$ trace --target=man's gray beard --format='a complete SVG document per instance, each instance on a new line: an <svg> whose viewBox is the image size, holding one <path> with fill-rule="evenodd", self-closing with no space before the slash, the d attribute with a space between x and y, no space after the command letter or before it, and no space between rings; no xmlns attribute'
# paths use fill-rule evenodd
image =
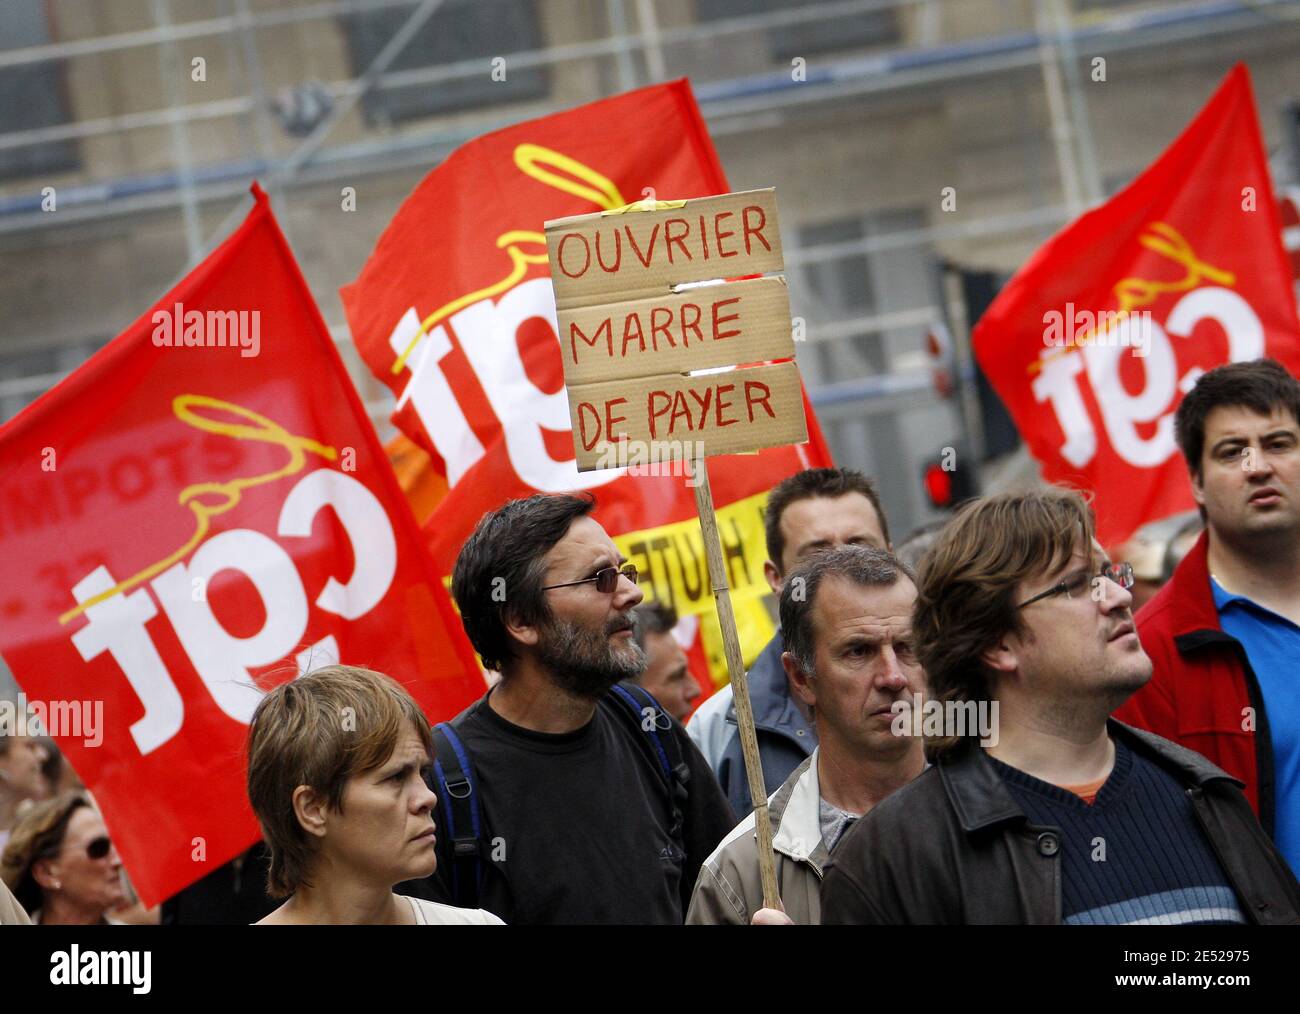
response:
<svg viewBox="0 0 1300 1014"><path fill-rule="evenodd" d="M626 652L615 652L608 638L621 627L617 620L596 632L565 620L553 620L546 624L538 653L539 660L546 666L558 687L574 695L593 699L602 696L618 681L637 678L644 672L646 661L645 650L629 639Z"/></svg>

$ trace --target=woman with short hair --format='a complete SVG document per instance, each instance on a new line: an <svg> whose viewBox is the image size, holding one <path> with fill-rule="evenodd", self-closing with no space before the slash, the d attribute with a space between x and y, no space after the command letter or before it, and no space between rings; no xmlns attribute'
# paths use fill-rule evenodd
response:
<svg viewBox="0 0 1300 1014"><path fill-rule="evenodd" d="M250 724L248 746L248 794L270 853L268 893L286 902L262 920L261 924L498 924L502 921L487 911L462 909L395 894L392 887L402 881L430 876L436 867L434 809L437 799L424 780L432 765L432 737L428 722L411 696L390 677L362 668L334 664L281 685L260 701Z"/></svg>

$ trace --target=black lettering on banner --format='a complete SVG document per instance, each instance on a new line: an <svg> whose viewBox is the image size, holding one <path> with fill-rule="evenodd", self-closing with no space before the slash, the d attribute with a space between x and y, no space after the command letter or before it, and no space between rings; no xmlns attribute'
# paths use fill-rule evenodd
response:
<svg viewBox="0 0 1300 1014"><path fill-rule="evenodd" d="M683 589L686 585L685 574L685 564L677 544L679 540L671 537L667 542L666 560L671 560L676 566L677 572L680 577ZM670 587L676 588L676 583L672 581L672 576L670 572L669 577ZM672 605L677 608L675 601Z"/></svg>
<svg viewBox="0 0 1300 1014"><path fill-rule="evenodd" d="M667 560L664 552L670 545L669 538L661 535L651 540L649 544L650 554L659 558L652 565L652 569L655 573L657 578L661 574L668 593L663 601L672 608L677 609ZM659 580L655 581L657 588Z"/></svg>
<svg viewBox="0 0 1300 1014"><path fill-rule="evenodd" d="M638 581L644 591L647 585L653 593L645 596L663 602L670 606L673 606L673 595L670 582L665 588L665 581L656 572L650 548L644 538L628 545L628 562L636 564L639 575Z"/></svg>
<svg viewBox="0 0 1300 1014"><path fill-rule="evenodd" d="M683 585L687 597L693 602L699 602L706 590L705 562L702 551L697 553L694 537L689 533L681 533L678 538L678 555L683 561L682 567ZM690 563L686 563L681 546L686 547L690 553Z"/></svg>
<svg viewBox="0 0 1300 1014"><path fill-rule="evenodd" d="M729 541L723 538L724 561L731 586L734 590L745 587L749 584L747 562L745 556L744 538L736 519L732 518L730 522L731 533L735 541ZM732 564L739 561L740 575L738 580ZM719 528L720 537L724 534L725 528L720 523Z"/></svg>
<svg viewBox="0 0 1300 1014"><path fill-rule="evenodd" d="M644 539L628 544L628 562L637 566L639 575L644 575L638 580L643 583L648 580L652 586L654 585L650 559Z"/></svg>

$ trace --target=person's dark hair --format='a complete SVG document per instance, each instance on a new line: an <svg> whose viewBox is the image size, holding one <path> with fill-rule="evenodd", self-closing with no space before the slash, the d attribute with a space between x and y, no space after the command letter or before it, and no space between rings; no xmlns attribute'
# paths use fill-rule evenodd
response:
<svg viewBox="0 0 1300 1014"><path fill-rule="evenodd" d="M989 675L980 659L980 653L1009 633L1023 633L1022 614L1017 610L1017 587L1022 580L1036 574L1051 574L1063 567L1080 544L1090 553L1095 530L1090 506L1078 492L1056 487L984 497L961 505L924 557L918 577L918 595L912 620L918 658L926 674L931 699L939 703L992 700ZM933 761L960 746L962 736L926 738L926 754Z"/></svg>
<svg viewBox="0 0 1300 1014"><path fill-rule="evenodd" d="M815 468L801 471L785 479L772 489L769 495L764 515L766 542L769 559L778 569L782 568L785 542L780 526L782 514L792 503L811 498L835 498L854 493L861 494L870 502L879 520L882 533L887 544L891 543L886 516L873 482L861 472L845 468Z"/></svg>
<svg viewBox="0 0 1300 1014"><path fill-rule="evenodd" d="M1243 407L1265 416L1280 408L1286 409L1300 425L1300 384L1284 366L1271 358L1229 363L1215 368L1202 375L1180 403L1175 415L1175 436L1192 478L1201 479L1206 420L1214 409L1222 406Z"/></svg>
<svg viewBox="0 0 1300 1014"><path fill-rule="evenodd" d="M452 590L467 635L485 667L503 673L503 666L517 655L505 623L507 617L520 624L538 624L552 618L543 589L547 554L567 533L574 520L591 514L597 503L590 493L580 496L541 494L511 501L483 516L457 557L452 577Z"/></svg>
<svg viewBox="0 0 1300 1014"><path fill-rule="evenodd" d="M655 599L638 605L632 612L634 627L633 635L636 642L644 651L647 647L646 640L648 634L662 634L671 632L678 622L677 612L670 606Z"/></svg>
<svg viewBox="0 0 1300 1014"><path fill-rule="evenodd" d="M811 554L797 565L786 578L779 601L781 629L785 650L794 655L803 671L810 675L814 673L815 647L813 612L819 586L829 577L842 577L861 587L891 587L902 577L914 582L914 576L908 567L888 552L872 547L853 545L845 545L823 549Z"/></svg>
<svg viewBox="0 0 1300 1014"><path fill-rule="evenodd" d="M76 792L70 792L37 803L24 810L13 829L0 861L0 876L29 915L43 906L43 892L33 873L34 866L40 859L56 855L62 847L73 814L79 809L91 805L84 796Z"/></svg>

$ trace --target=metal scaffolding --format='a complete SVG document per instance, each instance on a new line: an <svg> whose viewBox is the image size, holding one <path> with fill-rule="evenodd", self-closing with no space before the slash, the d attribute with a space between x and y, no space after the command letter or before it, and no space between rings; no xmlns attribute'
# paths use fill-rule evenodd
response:
<svg viewBox="0 0 1300 1014"><path fill-rule="evenodd" d="M163 171L78 180L60 185L58 218L42 213L40 195L28 183L0 184L0 245L19 250L26 237L58 230L94 230L131 216L177 214L186 239L187 270L216 245L245 211L248 180L261 176L283 213L303 189L397 172L429 169L466 140L525 118L552 112L561 104L550 94L521 108L486 109L394 130L365 129L358 137L327 144L366 96L415 86L434 88L484 75L484 57L402 69L392 65L448 0L334 0L256 11L254 0L223 0L227 15L175 23L171 0L151 0L152 28L0 51L0 70L153 49L163 72L165 106L0 134L0 152L162 128L170 132L170 167ZM970 37L945 37L943 12L963 0L832 0L784 9L676 23L652 0L588 0L605 22L587 38L501 54L518 72L599 61L611 90L625 90L681 73L684 54L747 36L888 13L908 22L898 41L821 54L798 81L782 66L711 78L704 66L694 89L711 133L719 139L835 113L865 99L886 102L945 92L960 93L1007 79L1043 89L1058 195L1025 208L953 222L891 229L842 240L787 244L787 264L795 271L930 248L949 242L1044 235L1104 197L1079 55L1160 54L1174 45L1236 38L1264 46L1300 27L1300 0L1188 0L1098 4L1097 0L1006 0L1004 22ZM305 137L291 147L275 128L263 52L266 33L327 19L385 11L400 15L400 26L358 74L323 83L332 105ZM898 410L932 388L929 371L920 357L909 370L831 381L809 391L813 402L833 419L850 412L860 417ZM833 342L909 328L929 329L953 318L940 292L913 307L824 318L807 328L810 342ZM223 97L183 104L175 83L182 73L177 46L199 40L225 41L231 92ZM194 158L189 134L205 124L236 123L245 149L209 163ZM61 373L0 379L0 402L46 389ZM392 402L380 397L367 406L382 428ZM203 228L204 208L230 209L220 223ZM957 409L970 429L978 428L969 401ZM336 341L349 341L346 326L333 321ZM972 368L967 354L958 371L968 377Z"/></svg>

